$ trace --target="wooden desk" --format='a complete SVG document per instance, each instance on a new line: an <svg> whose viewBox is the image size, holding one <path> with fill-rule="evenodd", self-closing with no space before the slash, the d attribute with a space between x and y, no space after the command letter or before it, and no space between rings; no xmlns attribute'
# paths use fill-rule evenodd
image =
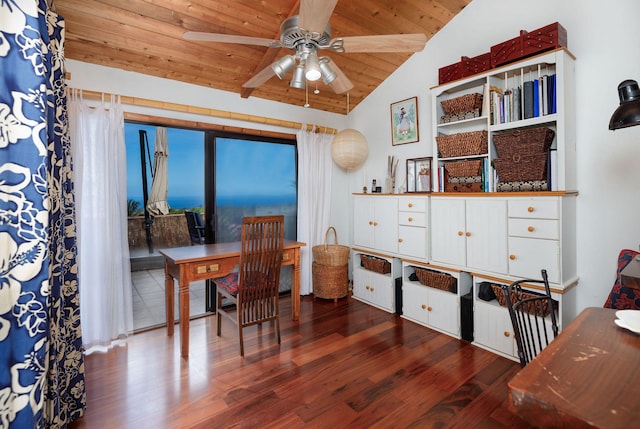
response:
<svg viewBox="0 0 640 429"><path fill-rule="evenodd" d="M531 424L541 427L571 427L628 428L640 425L640 336L618 327L614 322L616 309L587 308L563 330L555 340L509 382L511 406L518 415Z"/></svg>
<svg viewBox="0 0 640 429"><path fill-rule="evenodd" d="M231 272L239 262L241 247L241 242L233 242L164 249L159 251L165 258L165 295L167 330L168 337L174 334L174 279L179 280L179 318L181 341L181 356L187 359L189 352L189 321L190 317L189 284L193 281L206 280L225 276ZM285 239L284 244L282 265L293 265L291 298L292 302L292 320L298 320L300 307L300 248L306 246L306 244Z"/></svg>

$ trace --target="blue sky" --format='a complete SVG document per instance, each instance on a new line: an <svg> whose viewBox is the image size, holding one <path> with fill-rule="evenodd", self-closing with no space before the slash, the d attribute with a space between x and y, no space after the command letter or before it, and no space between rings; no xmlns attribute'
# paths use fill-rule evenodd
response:
<svg viewBox="0 0 640 429"><path fill-rule="evenodd" d="M225 196L272 195L295 195L295 146L286 144L266 144L254 141L231 139L218 139L216 164L217 197ZM168 162L169 185L168 196L169 201L176 197L204 197L204 132L199 131L168 128L169 153ZM142 186L139 137L139 130L147 130L151 160L147 162L148 189L151 190L151 180L149 167L152 163L155 134L155 126L125 123L125 136L127 155L127 198L142 198Z"/></svg>

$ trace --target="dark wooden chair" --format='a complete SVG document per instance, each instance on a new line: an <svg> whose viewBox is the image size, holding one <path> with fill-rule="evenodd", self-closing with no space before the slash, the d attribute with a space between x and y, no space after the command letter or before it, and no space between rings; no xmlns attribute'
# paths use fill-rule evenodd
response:
<svg viewBox="0 0 640 429"><path fill-rule="evenodd" d="M503 285L502 289L508 308L513 327L520 363L523 368L545 347L558 335L558 328L556 317L557 304L552 300L546 269L541 270L542 280L526 279L517 281L509 285ZM533 293L522 288L523 283L530 284L540 284L544 285L545 294Z"/></svg>
<svg viewBox="0 0 640 429"><path fill-rule="evenodd" d="M243 217L241 235L241 252L238 272L234 272L223 278L215 279L217 298L217 335L221 337L221 321L223 315L237 324L241 356L244 356L243 328L254 325L260 325L264 322L275 321L275 329L278 345L281 341L279 317L279 286L284 237L284 215L276 216ZM235 304L235 312L228 311L222 303L224 297L231 303Z"/></svg>
<svg viewBox="0 0 640 429"><path fill-rule="evenodd" d="M187 224L192 244L205 244L205 228L204 223L201 216L199 212L189 211L184 212L187 222Z"/></svg>

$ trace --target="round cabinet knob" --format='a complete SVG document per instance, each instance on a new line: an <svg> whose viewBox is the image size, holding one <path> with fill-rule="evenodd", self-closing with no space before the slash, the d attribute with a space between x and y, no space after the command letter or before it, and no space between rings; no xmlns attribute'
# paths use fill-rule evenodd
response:
<svg viewBox="0 0 640 429"><path fill-rule="evenodd" d="M378 222L376 222L374 221L373 225L376 226L378 226Z"/></svg>
<svg viewBox="0 0 640 429"><path fill-rule="evenodd" d="M516 255L512 254L510 254L509 257L510 260L514 260L516 259Z"/></svg>
<svg viewBox="0 0 640 429"><path fill-rule="evenodd" d="M432 307L430 306L426 309L430 312L432 311Z"/></svg>
<svg viewBox="0 0 640 429"><path fill-rule="evenodd" d="M506 331L504 333L505 338L506 337L510 337L510 332Z"/></svg>
<svg viewBox="0 0 640 429"><path fill-rule="evenodd" d="M399 243L402 243L403 241L402 237L401 239L400 237L398 240Z"/></svg>
<svg viewBox="0 0 640 429"><path fill-rule="evenodd" d="M465 236L466 234L466 237L470 237L471 235L471 233L470 232L466 232Z"/></svg>
<svg viewBox="0 0 640 429"><path fill-rule="evenodd" d="M369 221L369 225L373 225L374 224L373 221Z"/></svg>
<svg viewBox="0 0 640 429"><path fill-rule="evenodd" d="M370 291L373 292L374 291L374 287L370 287Z"/></svg>
<svg viewBox="0 0 640 429"><path fill-rule="evenodd" d="M458 236L463 236L464 235L463 231L458 231Z"/></svg>
<svg viewBox="0 0 640 429"><path fill-rule="evenodd" d="M421 307L423 310L427 308L425 304L422 304Z"/></svg>
<svg viewBox="0 0 640 429"><path fill-rule="evenodd" d="M370 288L369 284L368 286L367 284L365 287L366 290L369 290Z"/></svg>
<svg viewBox="0 0 640 429"><path fill-rule="evenodd" d="M410 217L408 218L408 222L412 222L414 220L412 219L414 218Z"/></svg>
<svg viewBox="0 0 640 429"><path fill-rule="evenodd" d="M535 228L533 226L529 226L528 229L529 232L534 232Z"/></svg>
<svg viewBox="0 0 640 429"><path fill-rule="evenodd" d="M408 203L407 207L408 205L408 208L412 208L413 206L413 204L412 203Z"/></svg>
<svg viewBox="0 0 640 429"><path fill-rule="evenodd" d="M528 213L529 211L530 213L534 212L534 207L530 207L532 206L528 207L527 211L528 209Z"/></svg>

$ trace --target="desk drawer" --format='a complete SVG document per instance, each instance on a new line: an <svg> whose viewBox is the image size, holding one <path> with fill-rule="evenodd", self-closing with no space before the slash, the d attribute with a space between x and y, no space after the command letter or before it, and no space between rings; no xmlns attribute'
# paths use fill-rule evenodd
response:
<svg viewBox="0 0 640 429"><path fill-rule="evenodd" d="M543 198L521 199L514 198L508 201L508 216L511 218L518 218L559 219L559 201L555 198Z"/></svg>
<svg viewBox="0 0 640 429"><path fill-rule="evenodd" d="M528 219L510 218L508 221L508 233L510 237L515 236L530 238L534 238L558 240L559 238L559 221L551 219Z"/></svg>
<svg viewBox="0 0 640 429"><path fill-rule="evenodd" d="M285 249L283 252L283 256L282 265L289 265L294 264L294 260L295 250L293 249Z"/></svg>
<svg viewBox="0 0 640 429"><path fill-rule="evenodd" d="M189 273L189 278L193 281L209 279L217 277L224 275L223 266L218 262L203 262L199 264L194 264L190 266Z"/></svg>

